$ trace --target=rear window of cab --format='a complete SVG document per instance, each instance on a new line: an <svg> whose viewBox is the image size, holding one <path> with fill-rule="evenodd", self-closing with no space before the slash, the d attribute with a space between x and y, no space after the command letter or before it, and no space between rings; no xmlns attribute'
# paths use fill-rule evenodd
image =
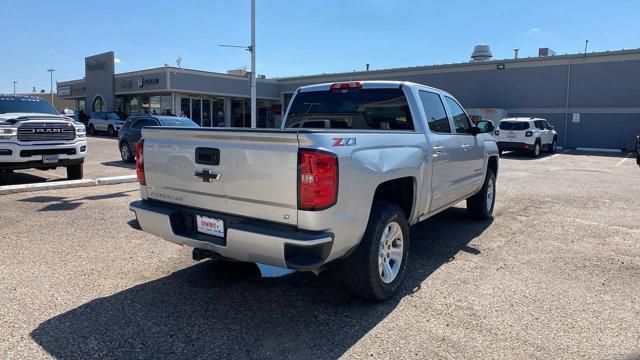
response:
<svg viewBox="0 0 640 360"><path fill-rule="evenodd" d="M369 89L357 88L345 90L309 91L299 92L294 98L285 122L285 128L320 128L386 130L414 130L414 125L408 103L403 90L398 88L379 88Z"/></svg>
<svg viewBox="0 0 640 360"><path fill-rule="evenodd" d="M529 129L530 126L528 122L518 121L501 121L499 125L499 129L504 130L511 130L520 131Z"/></svg>

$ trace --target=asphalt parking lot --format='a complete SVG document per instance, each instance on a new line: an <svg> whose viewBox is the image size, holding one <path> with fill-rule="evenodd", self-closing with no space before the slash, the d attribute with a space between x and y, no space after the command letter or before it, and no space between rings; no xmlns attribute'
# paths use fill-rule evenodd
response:
<svg viewBox="0 0 640 360"><path fill-rule="evenodd" d="M126 205L138 196L136 184L127 184L0 196L3 209L0 258L0 308L0 351L4 358L337 358L593 358L638 359L640 353L640 212L635 204L640 196L640 171L633 158L565 153L532 159L507 153L501 160L494 220L480 223L467 217L463 203L412 228L412 258L401 294L385 304L369 304L357 300L331 282L332 276L295 273L277 277L261 276L257 267L245 264L197 263L190 260L191 251L130 228L126 223L134 218Z"/></svg>
<svg viewBox="0 0 640 360"><path fill-rule="evenodd" d="M121 159L118 148L117 139L105 136L89 136L87 139L88 152L84 164L84 178L96 178L135 174L135 164L124 163ZM66 168L60 167L54 170L40 170L36 169L20 170L0 176L0 186L5 185L36 183L52 181L60 181L67 180L66 173Z"/></svg>

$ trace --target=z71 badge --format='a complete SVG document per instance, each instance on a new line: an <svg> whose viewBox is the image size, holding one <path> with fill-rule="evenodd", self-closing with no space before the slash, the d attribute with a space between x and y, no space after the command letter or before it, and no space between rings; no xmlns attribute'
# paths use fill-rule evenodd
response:
<svg viewBox="0 0 640 360"><path fill-rule="evenodd" d="M356 138L333 138L333 147L344 146L356 146Z"/></svg>

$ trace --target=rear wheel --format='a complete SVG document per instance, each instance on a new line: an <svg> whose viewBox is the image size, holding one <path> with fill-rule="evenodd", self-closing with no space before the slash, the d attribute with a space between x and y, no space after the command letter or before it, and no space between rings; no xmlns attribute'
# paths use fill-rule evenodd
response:
<svg viewBox="0 0 640 360"><path fill-rule="evenodd" d="M121 144L120 149L121 157L123 161L128 163L133 162L134 158L130 147L128 143L126 142L125 142Z"/></svg>
<svg viewBox="0 0 640 360"><path fill-rule="evenodd" d="M89 134L93 136L96 135L96 130L94 126L94 125L90 124L92 125L89 125Z"/></svg>
<svg viewBox="0 0 640 360"><path fill-rule="evenodd" d="M555 137L550 145L549 143L548 150L548 152L553 153L555 153L557 149L557 140Z"/></svg>
<svg viewBox="0 0 640 360"><path fill-rule="evenodd" d="M384 301L389 299L398 291L404 275L408 261L410 240L408 225L403 211L396 205L391 203L376 201L373 206L367 227L363 238L354 253L342 261L341 273L350 290L358 296L371 301Z"/></svg>
<svg viewBox="0 0 640 360"><path fill-rule="evenodd" d="M531 156L531 157L535 158L539 157L541 148L540 141L538 140L537 139L530 154Z"/></svg>
<svg viewBox="0 0 640 360"><path fill-rule="evenodd" d="M83 177L83 165L81 162L80 164L70 165L66 167L67 174L67 178L70 180L75 180L82 179Z"/></svg>
<svg viewBox="0 0 640 360"><path fill-rule="evenodd" d="M479 193L467 199L467 210L471 216L477 219L484 220L491 219L495 203L496 185L496 177L494 172L492 169L488 169L483 186Z"/></svg>

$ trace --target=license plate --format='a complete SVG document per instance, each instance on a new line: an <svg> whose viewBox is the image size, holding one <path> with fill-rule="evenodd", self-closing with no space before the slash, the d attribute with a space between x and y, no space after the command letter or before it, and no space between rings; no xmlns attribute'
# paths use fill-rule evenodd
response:
<svg viewBox="0 0 640 360"><path fill-rule="evenodd" d="M198 215L196 215L197 228L198 232L219 237L224 237L224 220Z"/></svg>
<svg viewBox="0 0 640 360"><path fill-rule="evenodd" d="M59 155L57 154L53 154L55 155L43 155L43 163L57 163L59 159Z"/></svg>
<svg viewBox="0 0 640 360"><path fill-rule="evenodd" d="M516 134L511 132L507 134L509 138L515 138Z"/></svg>

